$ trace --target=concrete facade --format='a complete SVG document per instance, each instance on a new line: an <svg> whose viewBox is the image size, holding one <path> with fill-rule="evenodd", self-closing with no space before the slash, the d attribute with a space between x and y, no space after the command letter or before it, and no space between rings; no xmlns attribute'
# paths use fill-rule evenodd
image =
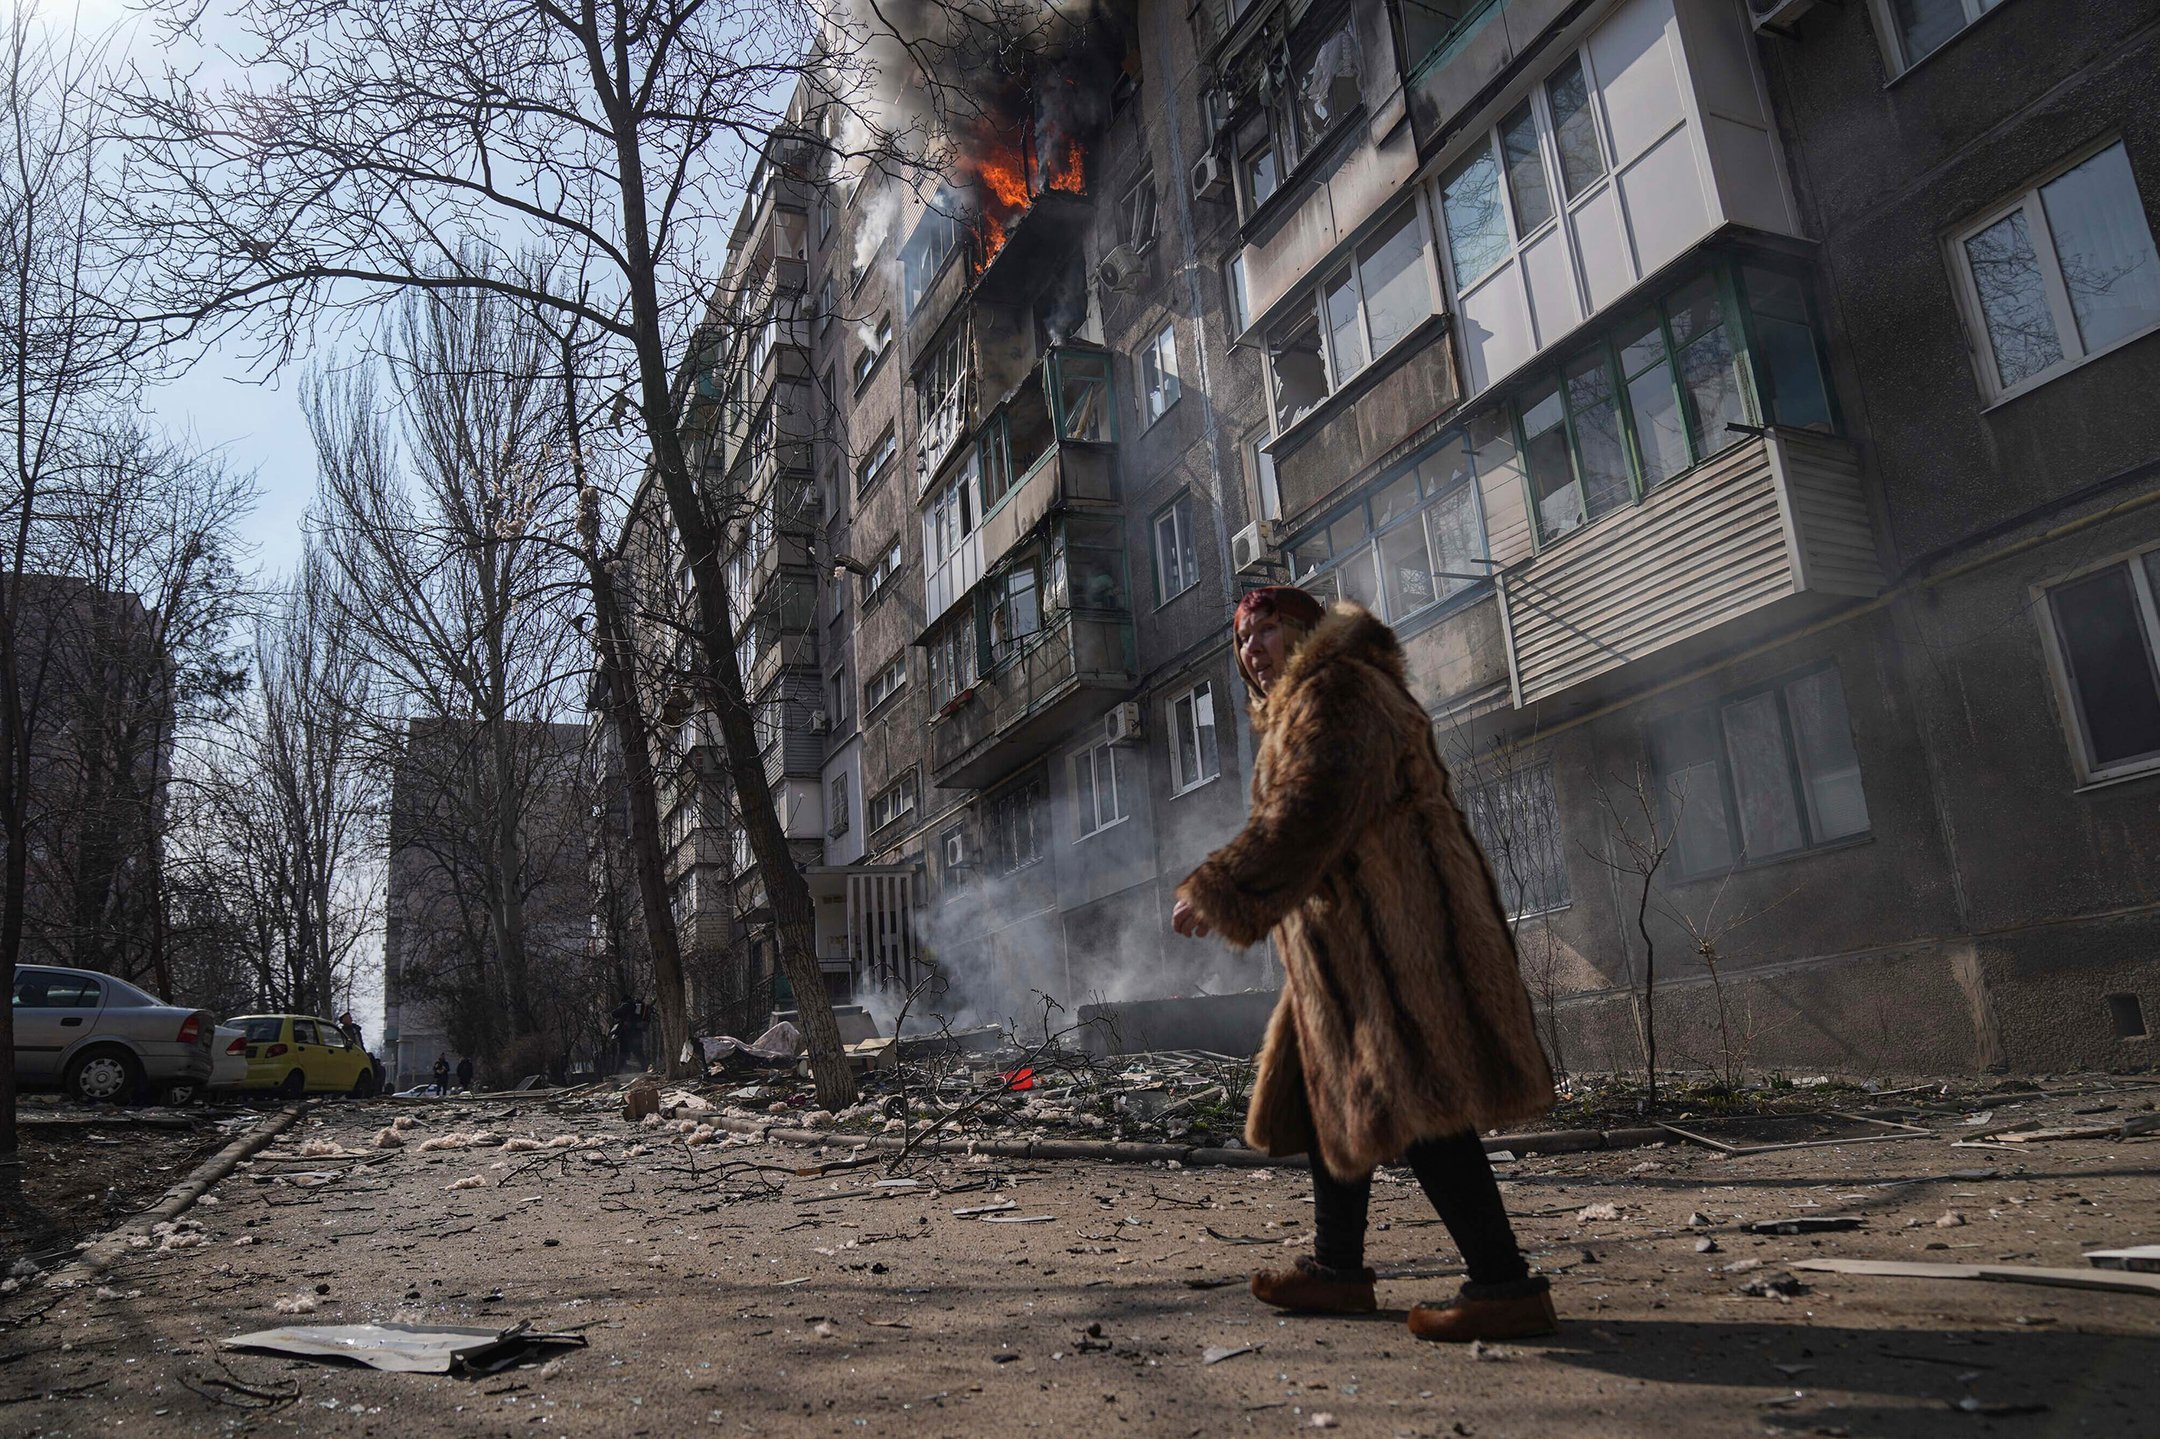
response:
<svg viewBox="0 0 2160 1439"><path fill-rule="evenodd" d="M2160 25L2126 6L2012 1L1906 33L1897 7L1726 0L1215 0L1100 6L1125 57L1086 150L1084 200L1046 190L997 250L963 231L945 264L919 264L944 205L898 175L827 175L800 190L819 515L813 662L820 679L820 937L837 985L873 1004L899 971L867 969L861 927L904 919L904 959L934 963L958 1012L1025 1019L1034 1008L1271 986L1272 962L1175 940L1166 927L1174 883L1241 822L1251 752L1226 621L1244 588L1285 579L1375 607L1404 637L1413 683L1519 919L1525 973L1559 1061L1574 1068L1637 1064L1649 1013L1665 1060L1720 1069L1940 1070L2149 1065L2144 1016L2160 1005L2152 784L2160 588L2160 422L2140 403L2160 364L2160 284L2145 271L2160 210L2160 132L2151 113ZM998 481L988 446L1039 425L1031 385L1064 385L1066 359L1109 367L1116 432L1052 433L1039 468ZM1115 531L1124 567L1083 596L1074 556ZM1994 252L2022 195L2052 259ZM1196 777L1195 686L1209 685L1214 757ZM1982 280L2026 307L1990 329ZM939 508L955 483L974 485L964 524ZM950 636L969 626L967 674L952 681ZM848 875L896 877L871 901Z"/></svg>

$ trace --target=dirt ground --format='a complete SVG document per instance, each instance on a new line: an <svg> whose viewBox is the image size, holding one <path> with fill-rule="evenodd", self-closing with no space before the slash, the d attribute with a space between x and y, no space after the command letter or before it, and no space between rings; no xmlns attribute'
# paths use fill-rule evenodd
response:
<svg viewBox="0 0 2160 1439"><path fill-rule="evenodd" d="M155 1202L169 1186L230 1139L228 1135L206 1124L200 1129L142 1128L122 1125L25 1123L20 1130L19 1165L0 1172L0 1276L20 1257L42 1258L69 1250L77 1241L103 1232Z"/></svg>
<svg viewBox="0 0 2160 1439"><path fill-rule="evenodd" d="M2152 1240L2160 1226L2160 1139L1953 1147L1946 1136L1731 1157L1688 1144L1501 1162L1524 1246L1554 1282L1560 1334L1480 1352L1419 1344L1401 1326L1407 1304L1452 1292L1455 1254L1414 1184L1382 1176L1370 1246L1387 1309L1374 1319L1284 1318L1255 1304L1242 1289L1249 1268L1288 1259L1309 1237L1309 1183L1296 1171L930 1159L896 1185L883 1165L803 1178L813 1152L774 1144L689 1145L608 1114L510 1100L336 1106L313 1115L193 1211L203 1244L130 1250L104 1279L65 1291L40 1282L0 1304L0 1431L28 1435L260 1433L339 1435L750 1432L766 1435L1269 1435L1327 1427L1356 1436L2151 1435L2160 1393L2160 1300L2010 1284L1799 1274L1807 1290L1786 1298L1741 1292L1810 1255L2080 1265L2083 1247ZM591 1346L480 1379L397 1374L218 1349L220 1338L276 1325L394 1318L580 1330ZM496 1135L598 1138L590 1150L418 1149L419 1139L483 1126ZM301 1156L308 1143L364 1147L393 1114L418 1116L407 1145L371 1162ZM1813 1237L1756 1236L1747 1222L1820 1214L1862 1216L1860 1229ZM2018 1110L2054 1124L2082 1105L2063 1099ZM987 1220L953 1210L1013 1203Z"/></svg>

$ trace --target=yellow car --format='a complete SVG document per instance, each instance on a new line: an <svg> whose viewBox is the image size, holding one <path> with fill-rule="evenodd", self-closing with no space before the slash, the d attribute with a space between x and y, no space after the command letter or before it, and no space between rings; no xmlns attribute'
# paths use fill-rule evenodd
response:
<svg viewBox="0 0 2160 1439"><path fill-rule="evenodd" d="M246 1044L247 1073L236 1089L275 1092L292 1099L307 1093L337 1093L365 1099L377 1092L377 1076L373 1060L363 1047L349 1040L332 1021L312 1016L276 1014L236 1017L226 1023L241 1030Z"/></svg>

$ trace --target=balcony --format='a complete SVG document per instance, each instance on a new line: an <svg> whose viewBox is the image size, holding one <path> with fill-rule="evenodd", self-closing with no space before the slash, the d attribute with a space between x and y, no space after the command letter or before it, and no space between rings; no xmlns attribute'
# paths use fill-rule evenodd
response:
<svg viewBox="0 0 2160 1439"><path fill-rule="evenodd" d="M1465 6L1459 19L1422 57L1406 56L1408 103L1414 133L1421 151L1446 134L1458 119L1488 95L1570 8L1574 0L1488 0Z"/></svg>
<svg viewBox="0 0 2160 1439"><path fill-rule="evenodd" d="M1051 615L1049 625L975 685L970 698L931 725L931 768L933 783L942 788L980 789L1051 749L1084 717L1130 689L1135 682L1132 631L1128 617L1076 614L1068 611Z"/></svg>
<svg viewBox="0 0 2160 1439"><path fill-rule="evenodd" d="M1813 618L1881 591L1884 582L1857 454L1848 442L1811 431L1769 430L1653 490L1638 506L1605 517L1501 573L1500 591L1513 701L1517 709L1562 695L1572 704L1598 698L1590 683L1650 657L1742 645L1789 623Z"/></svg>

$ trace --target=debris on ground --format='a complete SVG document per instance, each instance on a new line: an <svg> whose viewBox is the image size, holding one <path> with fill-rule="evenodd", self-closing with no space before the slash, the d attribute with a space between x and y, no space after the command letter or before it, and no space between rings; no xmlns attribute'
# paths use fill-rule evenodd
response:
<svg viewBox="0 0 2160 1439"><path fill-rule="evenodd" d="M399 1323L284 1327L239 1335L222 1342L226 1349L264 1351L300 1357L349 1359L379 1370L418 1373L494 1373L539 1348L586 1346L583 1335L539 1332L522 1322L507 1329L422 1325Z"/></svg>

